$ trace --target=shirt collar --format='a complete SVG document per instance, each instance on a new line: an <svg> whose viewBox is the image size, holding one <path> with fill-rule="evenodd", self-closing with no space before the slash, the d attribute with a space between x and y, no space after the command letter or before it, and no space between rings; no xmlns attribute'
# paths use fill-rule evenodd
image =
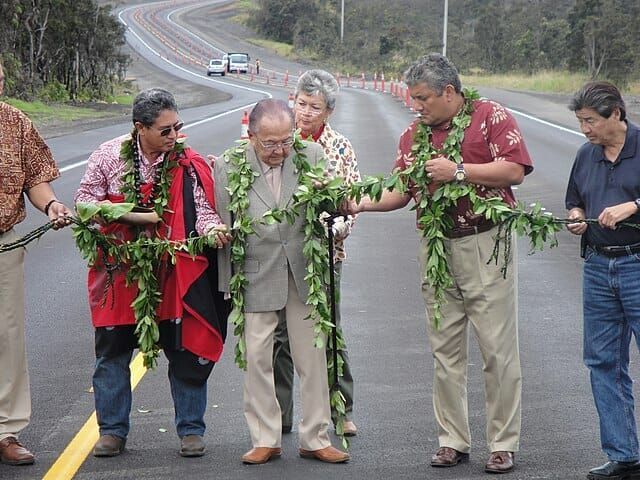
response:
<svg viewBox="0 0 640 480"><path fill-rule="evenodd" d="M639 130L636 125L625 120L625 123L627 123L627 128L624 145L619 155L619 159L631 158L636 156L637 146L638 148L637 141Z"/></svg>

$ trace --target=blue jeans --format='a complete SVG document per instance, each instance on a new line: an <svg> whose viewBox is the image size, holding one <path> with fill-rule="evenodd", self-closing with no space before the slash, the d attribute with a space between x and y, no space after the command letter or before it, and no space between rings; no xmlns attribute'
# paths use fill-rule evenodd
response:
<svg viewBox="0 0 640 480"><path fill-rule="evenodd" d="M591 387L599 417L602 449L612 461L634 461L639 459L639 451L631 379L629 375L629 358L631 338L633 333L640 350L640 255L629 255L611 258L599 254L588 248L584 265L583 295L584 339L584 361L590 372Z"/></svg>
<svg viewBox="0 0 640 480"><path fill-rule="evenodd" d="M98 422L101 435L111 434L122 438L127 438L130 426L130 414L132 399L129 364L132 357L132 350L113 357L97 357L93 380L94 396ZM177 434L181 438L187 435L203 435L205 430L204 415L206 409L207 395L207 381L200 385L183 381L174 375L170 364L168 374L174 403Z"/></svg>

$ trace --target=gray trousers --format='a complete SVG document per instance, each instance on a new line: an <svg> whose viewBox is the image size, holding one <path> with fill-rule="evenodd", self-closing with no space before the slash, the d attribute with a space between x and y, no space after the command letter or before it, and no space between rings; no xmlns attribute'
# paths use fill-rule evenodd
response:
<svg viewBox="0 0 640 480"><path fill-rule="evenodd" d="M293 398L294 368L290 348L285 316L281 310L278 323L274 335L273 364L276 394L282 413L282 426L293 426ZM343 376L339 378L339 386L345 398L346 414L346 419L350 421L353 408L353 393L354 387L348 354L346 348L342 352L344 361ZM339 297L342 262L335 263L336 283L336 323L339 328L341 324L340 301Z"/></svg>

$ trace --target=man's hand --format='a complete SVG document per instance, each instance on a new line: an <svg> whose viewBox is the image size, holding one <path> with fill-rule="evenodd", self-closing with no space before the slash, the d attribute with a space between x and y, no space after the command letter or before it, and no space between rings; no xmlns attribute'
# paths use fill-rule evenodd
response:
<svg viewBox="0 0 640 480"><path fill-rule="evenodd" d="M55 201L49 206L48 213L48 217L50 221L54 222L53 228L57 230L66 226L71 223L71 219L72 213L62 202Z"/></svg>
<svg viewBox="0 0 640 480"><path fill-rule="evenodd" d="M609 207L605 208L598 217L598 221L601 226L605 228L614 229L616 228L618 223L628 218L638 211L636 204L633 202L627 202Z"/></svg>
<svg viewBox="0 0 640 480"><path fill-rule="evenodd" d="M218 157L215 156L211 154L207 155L207 160L209 161L209 165L212 167L213 167Z"/></svg>
<svg viewBox="0 0 640 480"><path fill-rule="evenodd" d="M227 225L223 224L213 226L207 233L211 241L211 244L218 248L224 248L231 241L233 237L229 232Z"/></svg>
<svg viewBox="0 0 640 480"><path fill-rule="evenodd" d="M455 162L450 161L447 157L439 156L428 160L425 164L425 169L427 172L427 176L438 183L442 183L454 181L457 166Z"/></svg>
<svg viewBox="0 0 640 480"><path fill-rule="evenodd" d="M567 224L567 230L576 235L582 235L587 229L588 225L584 222L578 222L574 223ZM579 208L575 208L570 210L567 218L571 220L585 220L585 211Z"/></svg>

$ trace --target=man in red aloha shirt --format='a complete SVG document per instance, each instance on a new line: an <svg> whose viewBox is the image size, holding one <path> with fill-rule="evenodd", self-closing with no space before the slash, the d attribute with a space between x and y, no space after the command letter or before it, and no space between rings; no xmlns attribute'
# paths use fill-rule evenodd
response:
<svg viewBox="0 0 640 480"><path fill-rule="evenodd" d="M454 285L446 290L439 329L428 320L429 339L434 361L433 405L438 426L439 448L430 462L433 467L451 467L468 460L470 445L467 400L468 329L471 324L482 354L487 408L487 442L491 454L485 466L487 473L505 473L514 468L514 454L519 448L520 425L521 378L517 326L517 275L514 243L504 279L500 265L486 264L492 253L498 228L482 216L474 214L468 197L461 197L452 211L448 211L454 226L446 235L445 245L447 261ZM436 152L425 164L431 193L444 182L473 183L478 194L484 198L499 197L512 206L515 201L510 187L522 182L525 175L532 171L532 162L515 121L509 112L497 103L484 99L471 101L465 98L456 68L446 57L434 53L421 58L405 72L405 80L419 116L401 135L395 167L402 170L415 160L416 131L421 123L431 128L429 149ZM413 199L419 201L415 184L408 193L386 190L378 203L366 197L358 204L349 201L344 210L353 214L368 211L388 211L404 207ZM442 154L444 142L455 129L468 100L472 113L458 152L463 160L459 163ZM434 288L424 278L428 261L426 240L422 239L419 256L423 273L422 290L428 317L433 318L435 302Z"/></svg>

